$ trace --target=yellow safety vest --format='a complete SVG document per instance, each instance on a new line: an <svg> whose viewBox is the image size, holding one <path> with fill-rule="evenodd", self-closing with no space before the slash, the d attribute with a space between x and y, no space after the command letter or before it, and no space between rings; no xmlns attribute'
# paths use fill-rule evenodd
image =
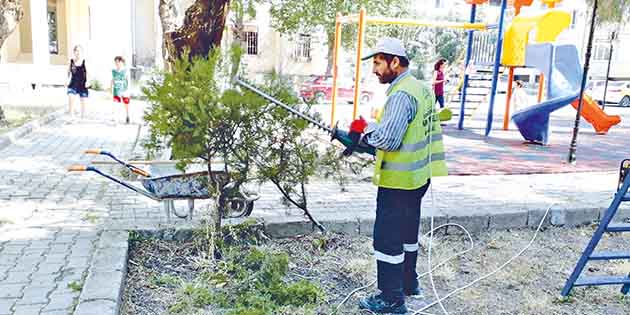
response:
<svg viewBox="0 0 630 315"><path fill-rule="evenodd" d="M439 119L434 111L435 101L433 94L426 86L411 75L407 75L394 85L387 93L387 97L398 91L404 91L416 99L418 108L414 119L408 126L403 138L402 145L395 151L376 150L376 162L373 183L380 187L407 190L417 189L427 183L428 179L435 176L444 176L448 174L445 159L444 147L442 139L442 132ZM428 126L432 114L434 115L432 126ZM381 117L380 112L376 121L380 123ZM429 151L431 155L431 162L429 166Z"/></svg>

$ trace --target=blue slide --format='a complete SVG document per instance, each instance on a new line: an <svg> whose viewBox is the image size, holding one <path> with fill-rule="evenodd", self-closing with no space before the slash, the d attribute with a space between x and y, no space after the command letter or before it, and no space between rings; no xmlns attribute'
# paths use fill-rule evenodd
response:
<svg viewBox="0 0 630 315"><path fill-rule="evenodd" d="M543 102L515 112L512 118L524 138L529 141L544 144L548 144L549 118L550 113L571 103L578 98L582 74L577 48L573 45L561 45L555 46L549 43L528 45L526 49L526 66L536 68L544 74L547 100Z"/></svg>

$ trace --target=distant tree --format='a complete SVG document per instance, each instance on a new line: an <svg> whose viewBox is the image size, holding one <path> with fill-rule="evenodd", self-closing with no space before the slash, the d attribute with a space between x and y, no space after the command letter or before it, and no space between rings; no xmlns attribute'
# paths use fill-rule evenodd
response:
<svg viewBox="0 0 630 315"><path fill-rule="evenodd" d="M628 15L630 12L630 0L598 0L597 24L611 24L615 25L620 26L626 23ZM592 6L594 1L595 0L587 0L587 3Z"/></svg>
<svg viewBox="0 0 630 315"><path fill-rule="evenodd" d="M278 31L285 34L311 33L320 30L325 31L328 50L328 62L326 70L328 76L332 70L336 16L338 12L344 15L353 14L358 14L361 7L365 7L369 16L376 16L399 17L406 13L409 6L409 0L364 0L356 1L334 0L268 0L272 5L270 11L272 19L272 26ZM347 47L355 47L357 23L344 25L342 36L342 46Z"/></svg>
<svg viewBox="0 0 630 315"><path fill-rule="evenodd" d="M12 33L17 27L19 22L23 16L22 1L20 0L0 0L0 49L2 48L5 41ZM0 124L6 123L6 119L3 111L0 106Z"/></svg>
<svg viewBox="0 0 630 315"><path fill-rule="evenodd" d="M159 14L161 22L163 34L163 56L167 65L171 65L179 58L187 54L191 60L196 57L200 57L207 58L212 49L220 46L230 5L230 0L160 0L159 5Z"/></svg>

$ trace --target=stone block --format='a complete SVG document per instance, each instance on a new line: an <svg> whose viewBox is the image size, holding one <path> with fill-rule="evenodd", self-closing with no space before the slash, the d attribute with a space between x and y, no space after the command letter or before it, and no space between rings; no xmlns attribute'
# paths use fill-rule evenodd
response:
<svg viewBox="0 0 630 315"><path fill-rule="evenodd" d="M424 235L429 233L431 229L431 216L422 216L421 219L419 235ZM433 215L434 225L434 229L440 226L448 223L448 217L444 215ZM448 232L448 228L441 228L438 230L434 231L434 235L443 235Z"/></svg>
<svg viewBox="0 0 630 315"><path fill-rule="evenodd" d="M313 233L314 229L313 225L310 221L306 220L297 220L294 218L283 218L279 219L265 219L265 230L266 234L272 237L279 238L288 237Z"/></svg>
<svg viewBox="0 0 630 315"><path fill-rule="evenodd" d="M595 208L583 208L579 209L551 209L551 224L555 226L575 227L589 224L599 219L599 209Z"/></svg>
<svg viewBox="0 0 630 315"><path fill-rule="evenodd" d="M124 274L122 271L101 272L94 272L90 271L83 287L80 297L81 302L88 300L105 299L110 299L113 301L117 301L120 297L123 282Z"/></svg>
<svg viewBox="0 0 630 315"><path fill-rule="evenodd" d="M14 309L13 315L28 315L39 314L44 305L45 304L36 304L32 305L16 305Z"/></svg>
<svg viewBox="0 0 630 315"><path fill-rule="evenodd" d="M4 284L25 284L30 282L30 281L29 277L31 273L30 272L16 271L11 271L7 273L7 277L1 282Z"/></svg>
<svg viewBox="0 0 630 315"><path fill-rule="evenodd" d="M545 218L546 209L542 210L537 210L533 209L527 211L528 218L527 223L527 227L535 229L541 224L541 219L542 221L544 216L544 220L541 227L545 227L551 225L551 209L550 211Z"/></svg>
<svg viewBox="0 0 630 315"><path fill-rule="evenodd" d="M3 284L0 288L0 299L16 299L21 297L22 295L22 290L25 286L25 284Z"/></svg>
<svg viewBox="0 0 630 315"><path fill-rule="evenodd" d="M12 314L11 309L11 307L18 301L15 299L0 299L0 315L7 315Z"/></svg>
<svg viewBox="0 0 630 315"><path fill-rule="evenodd" d="M106 231L102 233L98 244L98 248L115 247L121 247L125 248L128 247L128 243L129 233L126 231Z"/></svg>
<svg viewBox="0 0 630 315"><path fill-rule="evenodd" d="M516 229L523 228L527 226L528 214L526 211L517 211L519 212L491 214L489 222L489 230L497 230Z"/></svg>
<svg viewBox="0 0 630 315"><path fill-rule="evenodd" d="M73 315L118 315L118 303L111 300L95 300L93 301L80 301Z"/></svg>
<svg viewBox="0 0 630 315"><path fill-rule="evenodd" d="M448 224L453 223L458 224L464 227L469 233L474 234L478 234L484 232L488 230L490 217L491 216L482 214L482 215L456 216L448 216ZM454 227L449 226L447 229L447 234L462 234L464 233L461 229Z"/></svg>
<svg viewBox="0 0 630 315"><path fill-rule="evenodd" d="M75 299L78 299L78 293L69 293L65 294L54 294L50 295L49 299L49 303L44 307L43 312L52 311L60 311L67 310L73 306Z"/></svg>
<svg viewBox="0 0 630 315"><path fill-rule="evenodd" d="M23 295L21 299L17 303L18 305L39 304L45 304L49 302L47 296L55 287L51 285L52 286L46 286L42 287L32 286L26 287L23 291Z"/></svg>
<svg viewBox="0 0 630 315"><path fill-rule="evenodd" d="M96 251L91 268L94 271L122 271L126 270L127 258L127 248L119 247L114 247L110 248L101 248Z"/></svg>

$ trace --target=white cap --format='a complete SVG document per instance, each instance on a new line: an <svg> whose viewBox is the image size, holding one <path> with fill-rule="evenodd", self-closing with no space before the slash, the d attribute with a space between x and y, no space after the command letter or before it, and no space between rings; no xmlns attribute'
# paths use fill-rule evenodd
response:
<svg viewBox="0 0 630 315"><path fill-rule="evenodd" d="M371 50L369 54L361 59L364 60L371 58L380 53L393 55L396 56L404 57L408 59L405 49L402 43L399 39L388 37L386 37L379 40L375 48Z"/></svg>

